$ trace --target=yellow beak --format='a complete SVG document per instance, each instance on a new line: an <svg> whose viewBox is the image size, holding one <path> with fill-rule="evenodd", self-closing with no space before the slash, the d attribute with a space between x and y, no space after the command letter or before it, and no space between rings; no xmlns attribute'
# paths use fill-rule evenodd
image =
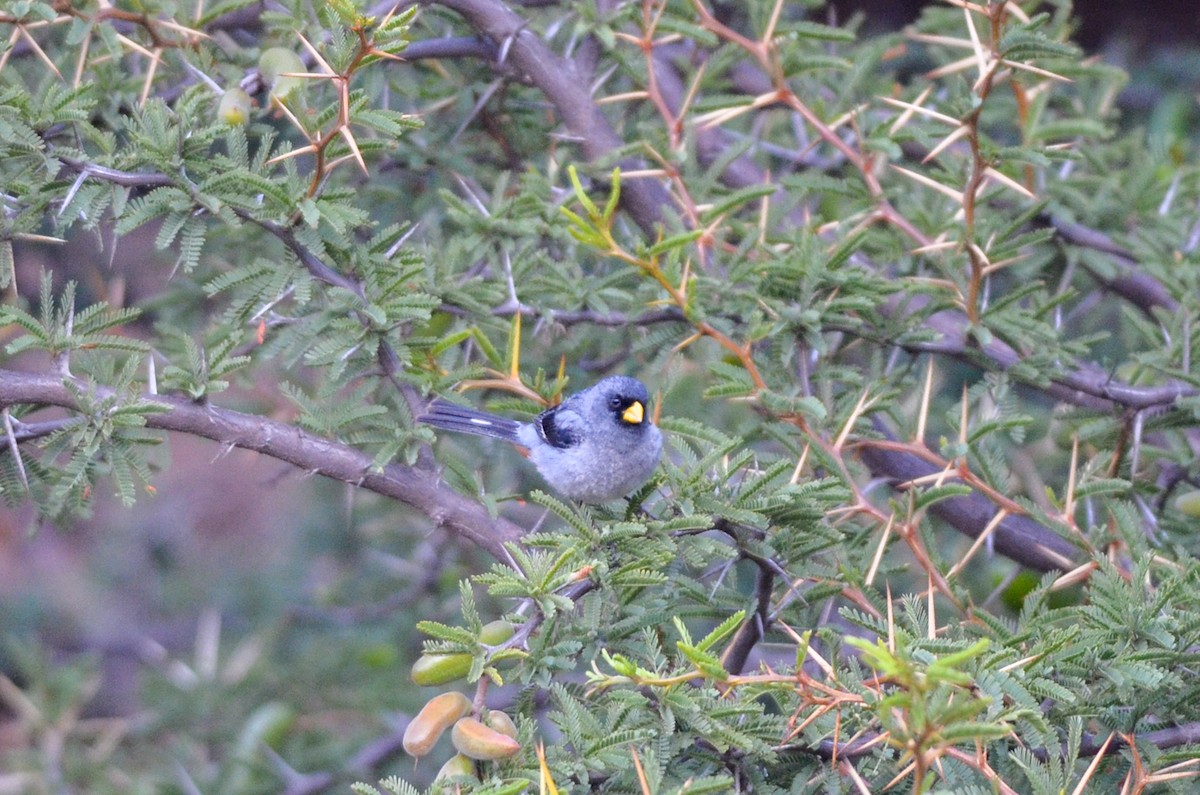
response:
<svg viewBox="0 0 1200 795"><path fill-rule="evenodd" d="M644 405L639 401L635 401L621 414L622 418L626 423L634 425L642 423L644 419Z"/></svg>

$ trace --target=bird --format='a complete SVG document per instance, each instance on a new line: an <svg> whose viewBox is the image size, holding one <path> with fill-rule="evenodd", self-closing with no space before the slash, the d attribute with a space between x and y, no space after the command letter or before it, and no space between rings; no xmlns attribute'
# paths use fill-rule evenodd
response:
<svg viewBox="0 0 1200 795"><path fill-rule="evenodd" d="M609 376L538 415L532 422L522 422L442 400L434 400L417 421L439 429L500 439L521 447L544 480L561 496L584 503L598 504L624 497L645 483L655 471L662 452L662 434L647 415L648 391L643 383L628 376Z"/></svg>

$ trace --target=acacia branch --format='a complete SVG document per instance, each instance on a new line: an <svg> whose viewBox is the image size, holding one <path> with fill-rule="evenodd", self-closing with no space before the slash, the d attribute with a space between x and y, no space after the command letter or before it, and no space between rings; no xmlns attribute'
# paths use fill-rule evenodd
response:
<svg viewBox="0 0 1200 795"><path fill-rule="evenodd" d="M1040 571L1069 570L1079 563L1080 551L1072 543L1027 516L1009 515L995 528L991 537L997 552L1025 566ZM998 511L996 506L982 493L966 495L939 500L930 506L929 511L965 535L975 539L986 530ZM939 468L911 453L863 444L859 457L875 475L886 478L893 485L911 482L938 473Z"/></svg>
<svg viewBox="0 0 1200 795"><path fill-rule="evenodd" d="M1083 265L1093 277L1102 283L1104 287L1127 299L1147 315L1151 315L1154 309L1160 308L1170 312L1178 311L1179 305L1162 282L1138 270L1138 262L1133 255L1102 232L1054 215L1046 215L1041 219L1050 225L1064 242L1110 255L1116 267L1116 275L1108 276L1098 272L1084 261Z"/></svg>
<svg viewBox="0 0 1200 795"><path fill-rule="evenodd" d="M782 751L790 750L815 754L823 758L860 758L876 753L881 744L879 734L871 731L843 744L827 738L811 746L793 742L778 749ZM1200 743L1200 721L1158 730L1140 733L1133 737L1137 742L1163 750ZM1119 734L1106 744L1104 737L1089 732L1083 735L1078 754L1082 758L1116 755L1129 746L1127 740ZM1043 747L1029 749L1035 757L1044 762L1051 758L1051 750ZM1058 758L1066 757L1067 752L1065 747L1057 749Z"/></svg>
<svg viewBox="0 0 1200 795"><path fill-rule="evenodd" d="M1056 372L1047 374L1048 383L1033 385L1049 396L1069 404L1100 411L1125 410L1164 410L1174 408L1179 400L1200 394L1200 390L1181 383L1145 387L1132 385L1113 379L1108 372L1091 362L1083 361L1071 362L1063 362ZM963 313L955 310L943 310L925 319L924 326L938 333L938 339L927 342L900 342L899 346L911 352L940 354L1000 372L1007 372L1028 356L996 337L981 345L969 336L967 319ZM919 311L929 302L924 297L916 297L903 302L895 301L881 307L882 312L892 318ZM845 332L863 336L862 328L846 327Z"/></svg>
<svg viewBox="0 0 1200 795"><path fill-rule="evenodd" d="M415 508L443 528L481 548L503 563L511 560L504 544L520 542L525 532L520 526L502 518L492 518L484 507L448 488L436 474L395 463L376 469L371 455L339 442L323 438L286 423L168 395L141 394L136 401L160 410L144 414L147 428L178 432L213 440L224 445L258 452L291 464L303 470L374 491ZM116 396L112 390L75 379L0 369L0 409L20 404L60 407L73 412L81 409L77 395L90 391L102 400Z"/></svg>
<svg viewBox="0 0 1200 795"><path fill-rule="evenodd" d="M770 562L747 555L757 566L755 585L755 610L745 618L722 654L721 661L724 668L731 673L737 674L743 671L752 651L764 637L772 622L770 615L770 606L776 580L776 573Z"/></svg>
<svg viewBox="0 0 1200 795"><path fill-rule="evenodd" d="M494 309L492 314L499 317L508 317L518 313L523 317L568 327L583 324L605 327L621 327L630 326L641 327L663 323L687 323L687 318L679 307L669 307L647 311L637 315L630 315L620 311L606 312L585 309L577 310L543 310L522 304L519 308L511 305Z"/></svg>
<svg viewBox="0 0 1200 795"><path fill-rule="evenodd" d="M492 43L477 36L467 36L415 41L406 46L400 58L408 62L428 59L451 58L477 58L495 62L498 58L498 50Z"/></svg>
<svg viewBox="0 0 1200 795"><path fill-rule="evenodd" d="M1150 387L1133 386L1116 381L1100 367L1087 361L1065 364L1041 389L1054 398L1078 406L1104 411L1122 408L1141 410L1170 408L1180 399L1198 394L1194 388L1178 384ZM1047 213L1041 220L1051 226L1065 242L1099 251L1112 257L1117 269L1116 275L1109 277L1088 269L1106 288L1122 296L1149 315L1155 307L1176 312L1178 304L1159 280L1139 271L1136 258L1105 234ZM994 338L985 345L974 345L967 336L968 320L962 312L944 311L929 317L924 324L939 333L940 339L934 342L902 345L909 351L939 353L977 364L983 358L985 366L1007 372L1024 357L1002 340ZM768 183L770 176L747 156L741 155L727 163L721 173L721 182L735 189ZM685 89L677 71L661 57L653 61L656 86L666 106L674 113L679 114ZM718 128L701 127L696 133L698 158L706 166L725 160L727 151L736 144ZM904 307L894 305L884 308L887 312L912 311L911 303ZM782 200L785 193L780 185L771 199Z"/></svg>
<svg viewBox="0 0 1200 795"><path fill-rule="evenodd" d="M480 34L496 44L497 52L504 54L505 69L514 69L542 92L553 106L572 136L576 138L589 161L599 161L626 145L592 99L589 89L590 82L573 61L555 54L542 39L528 27L526 20L502 3L494 0L422 0L425 5L440 5L457 13ZM662 219L662 211L671 203L668 194L657 181L650 179L622 179L621 204L644 232L651 236ZM622 172L644 169L646 164L630 160L620 162Z"/></svg>

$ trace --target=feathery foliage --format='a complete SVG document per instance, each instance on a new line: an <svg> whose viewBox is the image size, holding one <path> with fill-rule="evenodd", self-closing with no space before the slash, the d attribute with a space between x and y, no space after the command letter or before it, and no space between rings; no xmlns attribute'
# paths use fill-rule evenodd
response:
<svg viewBox="0 0 1200 795"><path fill-rule="evenodd" d="M480 718L502 708L514 715L519 753L470 764L459 792L934 792L1190 792L1200 771L1198 504L1200 181L1186 129L1147 134L1123 122L1113 103L1127 76L1075 46L1068 2L945 2L899 33L862 33L862 19L833 25L819 2L433 3L393 10L351 3L142 2L137 9L22 0L1 11L0 96L0 404L4 419L0 493L61 529L94 511L99 491L132 505L169 461L153 451L172 431L254 450L383 496L354 506L358 548L395 543L407 582L381 581L363 554L340 585L351 602L373 588L399 591L375 681L399 701L347 696L351 675L238 708L238 689L289 681L289 629L278 629L272 658L191 686L164 667L172 698L138 704L188 751L165 765L144 750L161 739L136 733L86 754L77 711L90 699L94 670L16 662L0 694L25 724L27 748L1 763L39 783L151 792L173 778L182 791L326 791L352 784L366 795L419 793L437 771L393 761L399 732L379 715L421 705L404 669L421 652L461 663ZM611 371L647 382L668 449L652 481L626 499L591 507L550 494L518 455L489 439L441 439L415 420L428 396L463 388L466 400L523 420ZM295 710L331 711L342 700L361 703L353 748ZM496 644L479 637L499 617L514 631ZM72 756L65 767L37 761L55 742ZM313 645L353 649L350 633Z"/></svg>

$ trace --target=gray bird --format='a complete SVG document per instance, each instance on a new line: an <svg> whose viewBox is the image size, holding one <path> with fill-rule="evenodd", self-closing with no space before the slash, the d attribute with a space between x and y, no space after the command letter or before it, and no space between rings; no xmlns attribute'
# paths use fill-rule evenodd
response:
<svg viewBox="0 0 1200 795"><path fill-rule="evenodd" d="M434 401L418 421L445 430L502 439L527 450L528 456L547 483L561 495L584 503L600 503L625 496L646 482L654 471L661 455L662 436L645 412L649 395L646 387L638 380L624 376L611 376L571 396L560 404L541 413L530 423L519 422L489 413L439 400Z"/></svg>

